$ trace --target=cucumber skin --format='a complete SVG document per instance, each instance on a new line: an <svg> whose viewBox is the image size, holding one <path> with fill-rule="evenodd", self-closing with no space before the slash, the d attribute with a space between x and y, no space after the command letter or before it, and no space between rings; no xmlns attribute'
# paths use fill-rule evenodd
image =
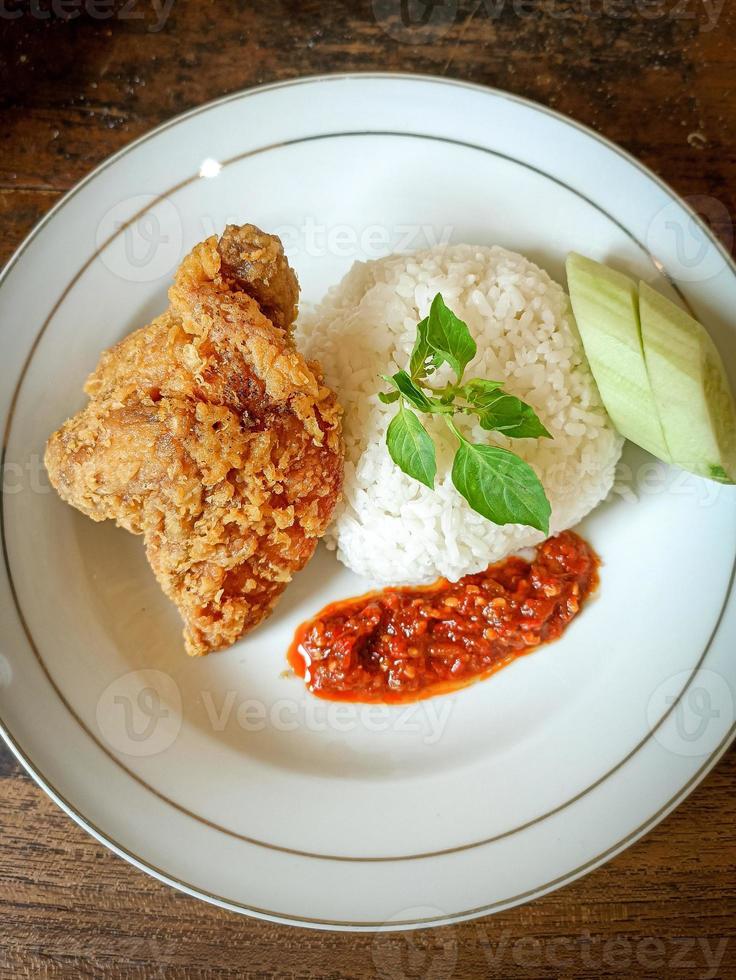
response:
<svg viewBox="0 0 736 980"><path fill-rule="evenodd" d="M692 473L723 483L736 482L736 409L720 355L706 329L687 313L642 281L639 286L642 335L646 362L665 433L675 464Z"/></svg>
<svg viewBox="0 0 736 980"><path fill-rule="evenodd" d="M602 264L571 252L566 264L570 300L586 354L603 402L615 426L620 433L658 458L668 462L672 460L666 441L648 374L642 346L639 318L637 285L632 279Z"/></svg>

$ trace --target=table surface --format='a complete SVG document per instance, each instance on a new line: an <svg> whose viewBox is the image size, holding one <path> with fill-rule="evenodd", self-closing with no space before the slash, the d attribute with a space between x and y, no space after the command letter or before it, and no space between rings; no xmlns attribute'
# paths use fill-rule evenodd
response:
<svg viewBox="0 0 736 980"><path fill-rule="evenodd" d="M366 70L411 71L464 79L522 94L570 115L624 146L694 203L731 248L736 186L736 47L736 10L717 0L488 0L465 2L287 0L112 0L113 17L99 18L111 5L89 0L0 3L0 213L4 230L0 253L3 262L49 206L105 157L162 121L212 98L257 84L323 72ZM532 904L474 922L427 932L355 936L282 927L226 913L168 889L106 851L54 806L2 747L0 764L0 977L278 977L391 978L560 977L736 977L736 753L732 750L680 808L635 846L589 876Z"/></svg>

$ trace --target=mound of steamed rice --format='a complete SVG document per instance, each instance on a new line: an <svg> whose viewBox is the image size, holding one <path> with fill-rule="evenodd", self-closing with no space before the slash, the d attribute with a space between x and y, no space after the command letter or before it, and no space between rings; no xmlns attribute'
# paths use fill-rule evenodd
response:
<svg viewBox="0 0 736 980"><path fill-rule="evenodd" d="M388 454L384 435L397 407L380 403L376 392L388 389L380 377L406 367L415 338L417 322L427 314L434 295L441 292L447 305L467 323L479 349L464 376L503 380L506 389L532 405L554 438L512 440L483 430L469 418L455 416L470 441L496 444L514 451L532 465L544 486L552 508L550 535L579 523L611 490L622 444L603 407L583 351L565 292L544 271L522 256L499 247L456 245L356 264L314 312L300 321L300 346L323 365L327 383L336 390L343 407L346 458L344 496L325 541L353 571L381 583L426 583L443 576L453 581L544 539L540 532L522 525L496 526L473 511L452 485L451 467L457 443L440 418L421 416L436 445L438 470L434 491L403 474ZM453 378L446 365L432 378L437 387Z"/></svg>

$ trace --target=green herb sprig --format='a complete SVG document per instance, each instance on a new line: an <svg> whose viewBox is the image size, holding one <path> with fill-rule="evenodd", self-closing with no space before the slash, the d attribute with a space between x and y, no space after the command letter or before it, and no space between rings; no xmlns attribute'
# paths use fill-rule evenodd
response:
<svg viewBox="0 0 736 980"><path fill-rule="evenodd" d="M477 416L482 428L513 438L552 438L531 406L503 390L503 382L476 378L463 383L465 369L476 353L477 348L468 328L445 304L439 292L433 300L428 317L418 323L416 339L407 370L400 370L391 377L381 376L394 390L378 393L384 404L398 403L398 412L389 425L386 438L389 455L403 472L433 490L437 469L434 443L414 411L442 417L459 442L452 469L453 484L474 510L497 525L517 523L534 527L547 534L551 509L543 487L532 467L511 451L495 446L469 443L452 419L456 414ZM429 381L442 364L448 364L456 378L456 382L437 389Z"/></svg>

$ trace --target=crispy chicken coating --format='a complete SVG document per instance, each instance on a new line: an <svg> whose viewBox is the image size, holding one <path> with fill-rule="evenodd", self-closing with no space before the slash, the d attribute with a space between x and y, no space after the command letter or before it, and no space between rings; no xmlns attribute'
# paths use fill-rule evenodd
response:
<svg viewBox="0 0 736 980"><path fill-rule="evenodd" d="M165 313L106 352L84 387L90 403L49 438L44 460L52 483L62 498L96 521L112 519L131 532L143 535L148 559L165 593L175 602L183 618L186 650L194 656L225 648L268 616L293 574L307 563L330 520L342 486L341 413L334 393L324 385L318 364L306 362L293 344L289 331L297 313L298 285L278 239L247 225L227 227L219 241L215 236L196 246L181 264L169 293L170 307Z"/></svg>

